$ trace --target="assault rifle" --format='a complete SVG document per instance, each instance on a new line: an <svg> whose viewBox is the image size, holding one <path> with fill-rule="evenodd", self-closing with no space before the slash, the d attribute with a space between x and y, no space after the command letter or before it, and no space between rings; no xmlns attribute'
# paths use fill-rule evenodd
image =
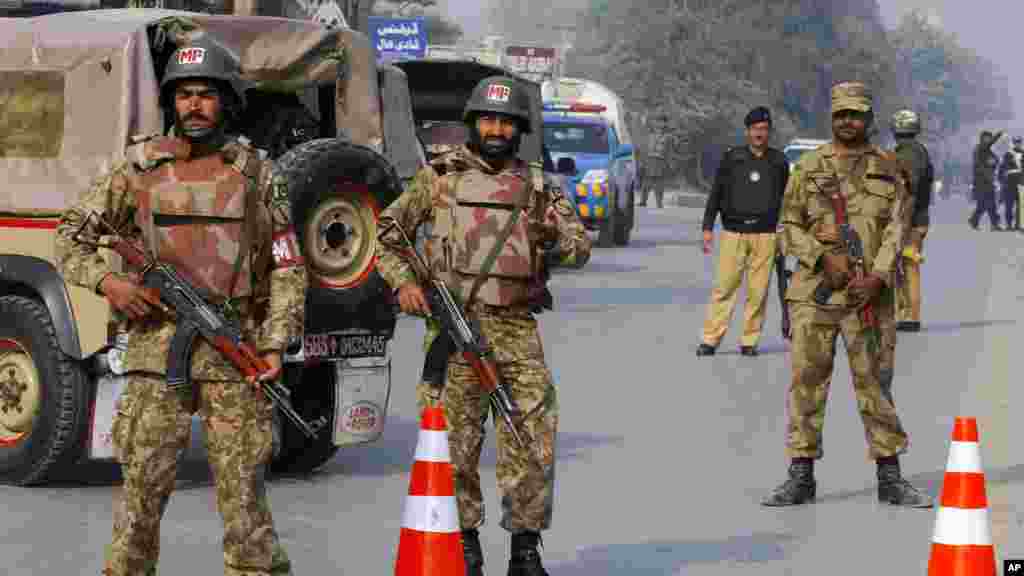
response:
<svg viewBox="0 0 1024 576"><path fill-rule="evenodd" d="M444 281L431 274L429 267L402 226L396 220L391 220L381 233L382 237L392 228L397 228L408 247L407 251L413 256L412 264L416 270L417 277L426 284L425 294L432 316L441 322L443 328L465 360L469 363L476 374L483 388L488 394L490 403L496 412L504 421L519 446L525 449L525 445L513 421L514 416L517 420L521 415L520 410L509 395L506 387L502 381L497 365L493 358L493 352L476 323L470 322Z"/></svg>
<svg viewBox="0 0 1024 576"><path fill-rule="evenodd" d="M865 275L865 266L863 242L856 230L852 227L848 221L846 209L846 198L842 194L838 186L830 186L828 191L826 192L835 214L836 224L839 230L840 242L850 260L851 266L855 280L861 280ZM818 305L825 305L833 294L833 290L826 280L821 282L815 290L813 298ZM865 325L870 328L878 328L872 304L868 302L862 307L861 318ZM814 180L816 188L818 184Z"/></svg>
<svg viewBox="0 0 1024 576"><path fill-rule="evenodd" d="M198 291L169 266L151 259L144 251L119 235L117 231L98 214L92 211L72 238L77 242L113 250L131 265L141 269L141 285L146 289L158 293L160 300L174 312L177 328L170 344L167 362L167 385L174 390L191 386L191 357L196 339L201 336L217 349L246 377L256 376L261 383L261 389L293 424L309 438L315 439L327 420L322 416L312 423L307 421L291 406L288 389L278 382L267 378L273 370L245 340L241 328L203 298ZM114 234L115 239L106 244L81 240L81 233L93 217Z"/></svg>
<svg viewBox="0 0 1024 576"><path fill-rule="evenodd" d="M791 340L791 330L789 313L785 295L788 286L788 282L792 274L790 271L785 269L785 256L780 253L775 256L775 263L779 297L781 308L781 329L784 339Z"/></svg>

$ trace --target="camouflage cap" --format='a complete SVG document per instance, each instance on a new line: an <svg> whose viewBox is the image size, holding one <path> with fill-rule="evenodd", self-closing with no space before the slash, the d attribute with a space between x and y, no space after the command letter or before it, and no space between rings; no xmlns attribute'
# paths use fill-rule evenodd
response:
<svg viewBox="0 0 1024 576"><path fill-rule="evenodd" d="M835 85L831 91L831 109L832 113L844 110L853 110L861 112L868 112L872 110L872 94L869 88L864 84L860 82L844 82Z"/></svg>

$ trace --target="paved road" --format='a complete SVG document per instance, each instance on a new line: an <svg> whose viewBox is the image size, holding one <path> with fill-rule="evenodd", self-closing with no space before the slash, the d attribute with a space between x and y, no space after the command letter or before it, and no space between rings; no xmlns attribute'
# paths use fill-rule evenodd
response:
<svg viewBox="0 0 1024 576"><path fill-rule="evenodd" d="M542 317L543 337L560 390L562 408L554 528L546 535L544 556L552 576L734 574L741 568L764 575L861 574L922 574L927 564L935 512L884 508L874 503L874 465L869 462L847 370L836 374L826 421L826 457L818 466L820 503L785 511L761 508L757 499L784 478L784 395L789 379L787 351L777 332L779 313L773 290L762 357L749 359L735 353L739 313L718 357L700 360L693 355L710 287L711 260L698 251L699 209L675 207L643 212L633 246L597 251L586 270L557 275L554 281L558 311ZM1022 436L1022 420L1009 411L1010 404L1024 405L1023 392L1010 375L1021 374L1024 355L1014 353L1021 337L1020 257L1024 236L971 232L963 222L968 206L958 198L939 205L926 247L924 332L901 337L894 395L913 444L903 463L906 476L935 495L939 491L954 416L979 417L993 523L1001 557L1024 557L1024 458L1008 441ZM390 574L417 431L417 417L412 389L421 363L421 324L404 318L395 345L393 405L388 429L377 444L345 451L312 478L277 480L270 491L277 524L298 574L377 575ZM84 467L81 484L34 489L0 488L5 513L0 518L0 555L9 574L98 574L109 537L115 476L110 466ZM162 574L219 574L220 527L206 464L194 462L181 471L181 482L164 520ZM492 574L504 574L508 541L497 524L497 498L493 485L493 441L483 457L490 520L481 535Z"/></svg>

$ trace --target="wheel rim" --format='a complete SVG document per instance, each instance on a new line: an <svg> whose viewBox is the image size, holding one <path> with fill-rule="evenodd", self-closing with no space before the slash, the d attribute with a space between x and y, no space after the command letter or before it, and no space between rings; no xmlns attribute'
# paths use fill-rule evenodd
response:
<svg viewBox="0 0 1024 576"><path fill-rule="evenodd" d="M375 206L367 190L346 186L316 207L307 224L305 236L305 250L312 270L323 284L336 288L345 288L361 283L367 276L374 263L377 227Z"/></svg>
<svg viewBox="0 0 1024 576"><path fill-rule="evenodd" d="M39 375L31 356L19 342L9 339L0 339L0 446L10 446L19 443L31 430L41 406L41 388Z"/></svg>

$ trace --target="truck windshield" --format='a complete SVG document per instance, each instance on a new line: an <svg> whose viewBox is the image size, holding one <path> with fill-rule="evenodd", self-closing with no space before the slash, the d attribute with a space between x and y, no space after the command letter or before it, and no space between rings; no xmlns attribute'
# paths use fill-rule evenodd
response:
<svg viewBox="0 0 1024 576"><path fill-rule="evenodd" d="M607 154L609 150L608 132L607 127L599 124L573 123L549 123L544 125L544 142L553 152L574 153L586 153Z"/></svg>

